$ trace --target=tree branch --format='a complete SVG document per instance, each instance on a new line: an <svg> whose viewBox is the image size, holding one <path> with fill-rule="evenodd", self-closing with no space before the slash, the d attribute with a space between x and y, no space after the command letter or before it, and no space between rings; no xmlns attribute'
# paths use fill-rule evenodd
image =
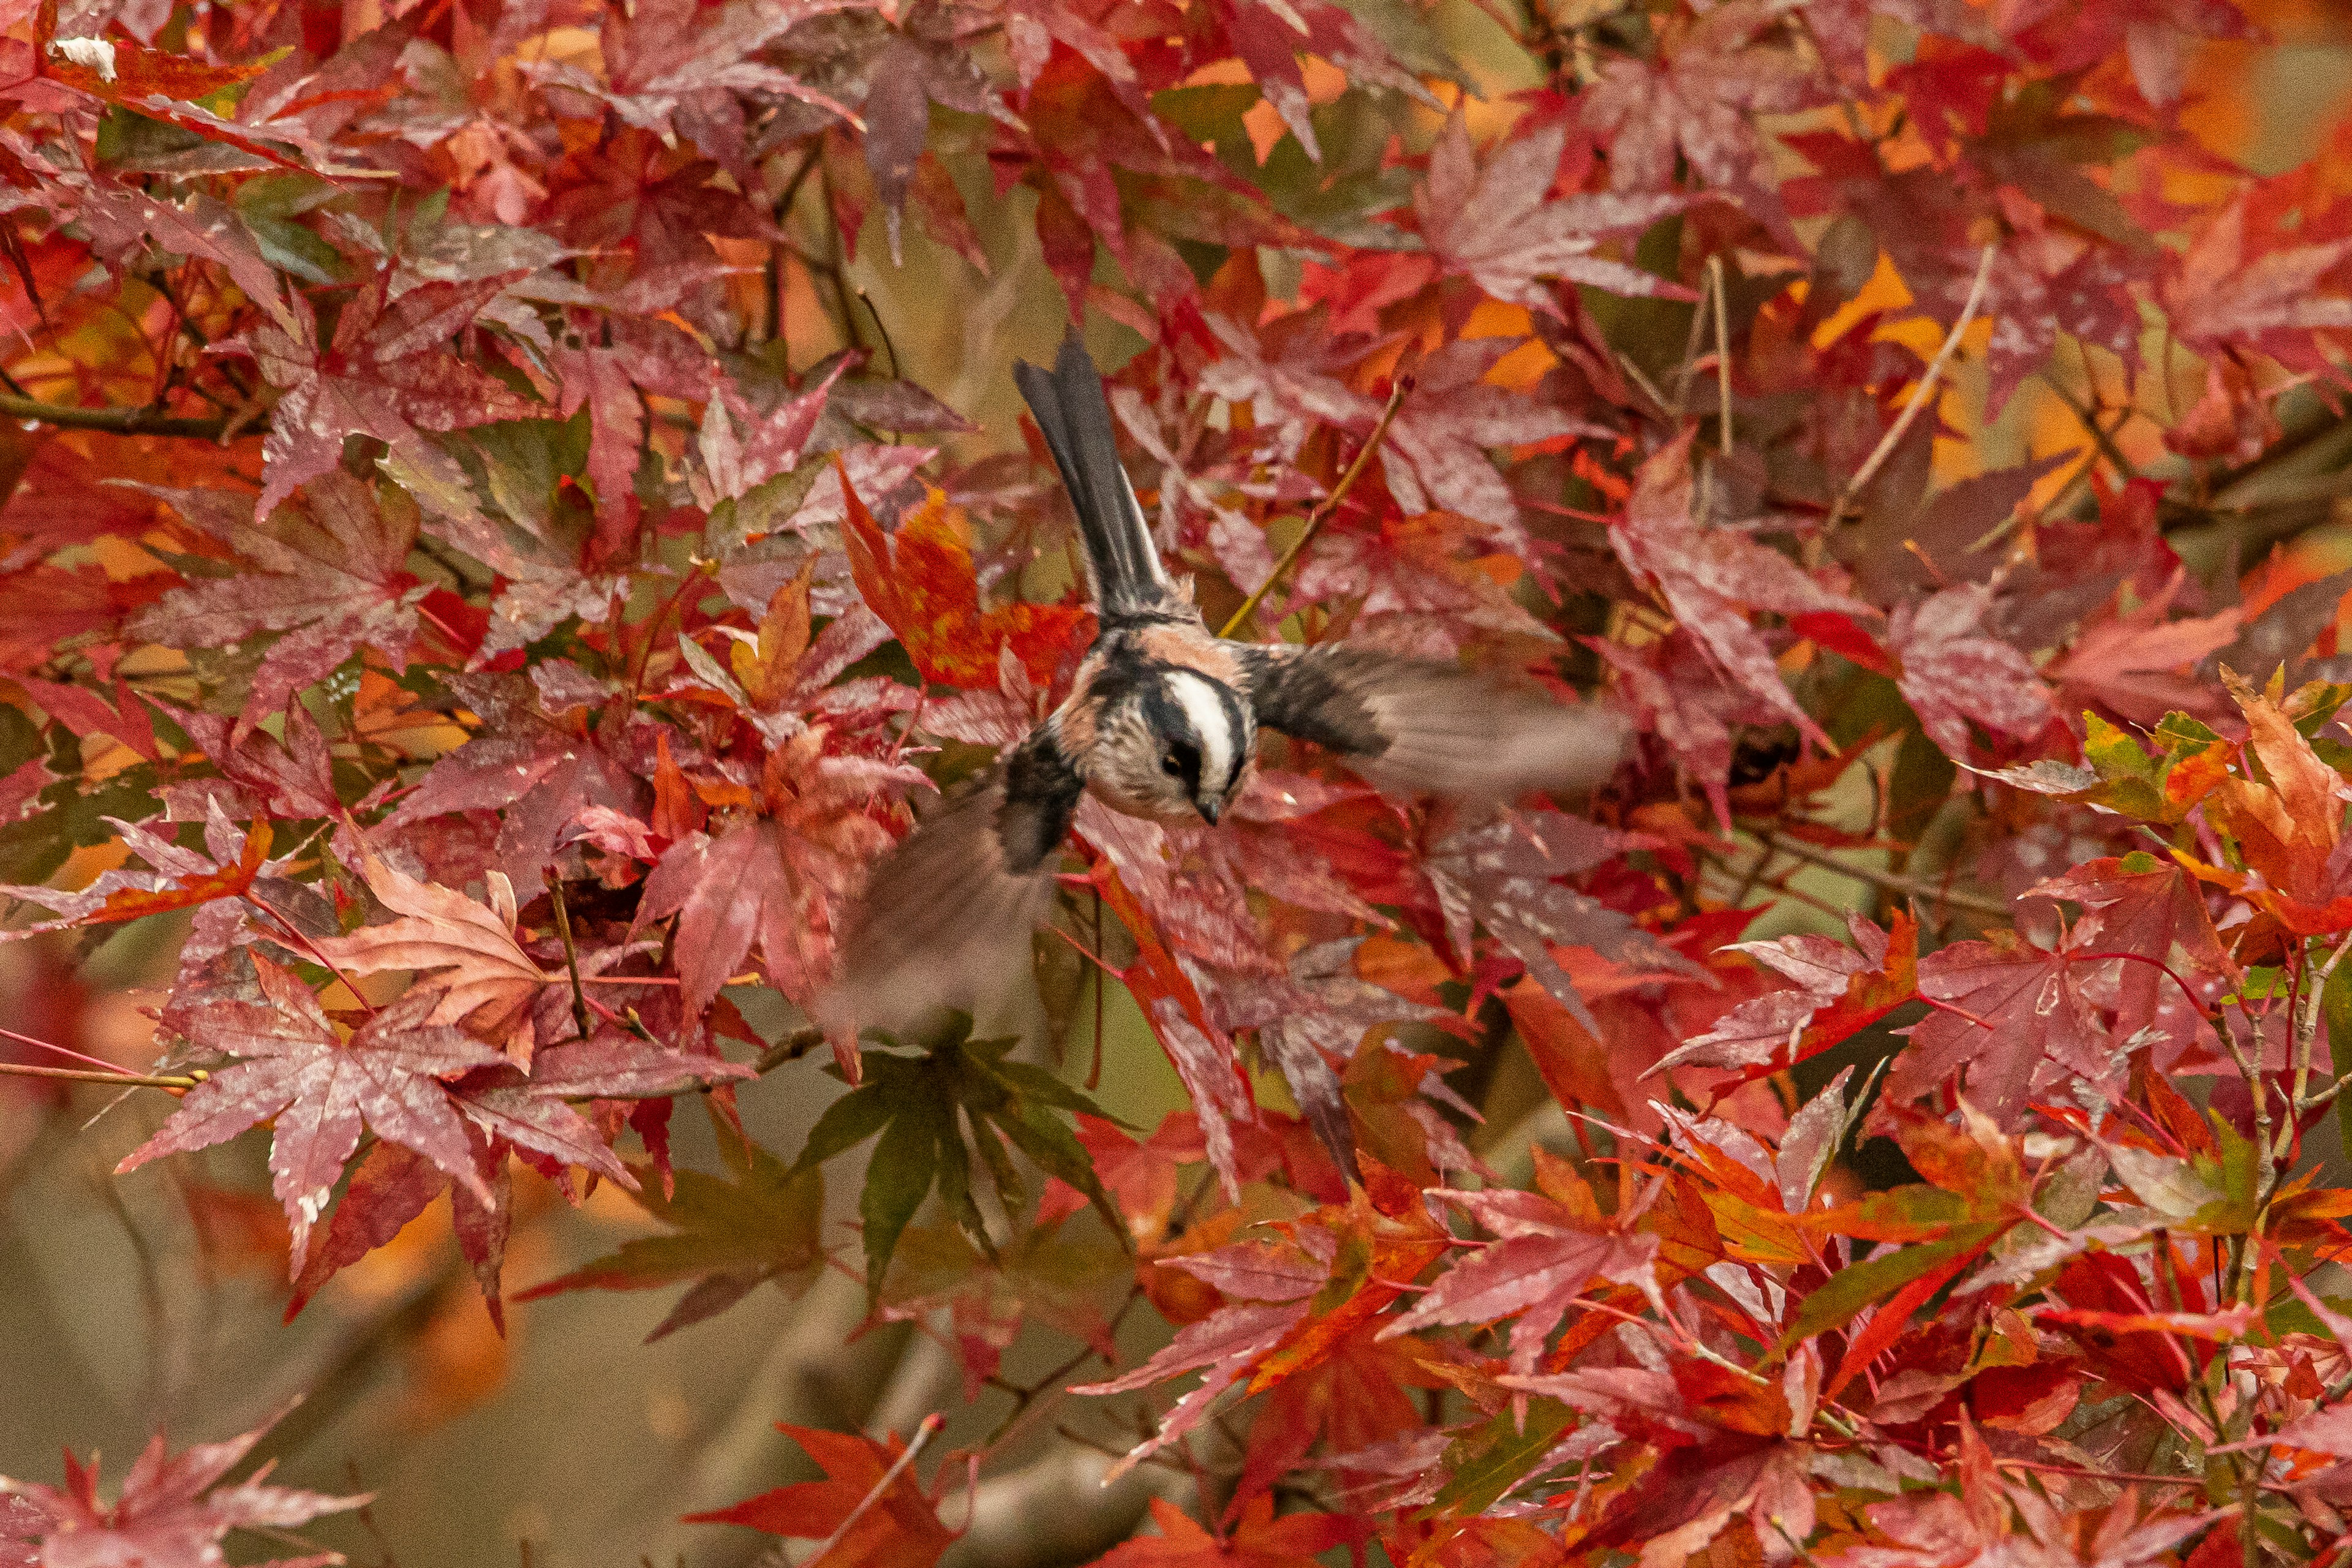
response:
<svg viewBox="0 0 2352 1568"><path fill-rule="evenodd" d="M14 1062L0 1062L0 1075L70 1081L101 1083L129 1088L146 1087L183 1090L194 1088L205 1079L205 1074L180 1075L142 1075L92 1069L49 1068Z"/></svg>
<svg viewBox="0 0 2352 1568"><path fill-rule="evenodd" d="M12 394L0 394L0 417L46 424L57 428L78 429L125 435L157 435L219 441L236 421L235 415L204 418L171 415L154 407L89 407L54 404ZM260 434L266 427L266 420L246 421L245 433Z"/></svg>
<svg viewBox="0 0 2352 1568"><path fill-rule="evenodd" d="M1998 247L1997 243L1985 246L1969 294L1959 316L1896 419L1859 469L1849 479L1833 504L1827 522L1833 526L1851 508L1857 495L1889 458L1932 395L1958 344L1983 303Z"/></svg>
<svg viewBox="0 0 2352 1568"><path fill-rule="evenodd" d="M1749 830L1767 846L1815 866L1887 890L1928 899L1950 910L1965 911L2004 922L2012 919L2012 911L2006 903L1946 889L1900 874L1853 865L1820 850L1802 840L1774 829Z"/></svg>
<svg viewBox="0 0 2352 1568"><path fill-rule="evenodd" d="M1374 453L1380 448L1389 427L1414 381L1409 374L1398 375L1389 398L1371 432L1332 490L1312 509L1299 535L1279 559L1265 580L1237 608L1219 631L1221 638L1232 638L1248 619L1264 597L1287 573L1358 480Z"/></svg>

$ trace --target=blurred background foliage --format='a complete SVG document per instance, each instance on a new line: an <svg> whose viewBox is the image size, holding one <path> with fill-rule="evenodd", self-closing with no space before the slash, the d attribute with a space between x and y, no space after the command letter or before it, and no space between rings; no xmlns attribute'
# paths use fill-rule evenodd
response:
<svg viewBox="0 0 2352 1568"><path fill-rule="evenodd" d="M306 1389L309 1400L264 1442L291 1485L380 1494L367 1514L322 1520L307 1533L362 1563L572 1565L750 1562L768 1542L677 1520L816 1470L773 1422L904 1433L932 1409L955 1408L961 1372L951 1349L903 1323L856 1336L864 1306L856 1282L832 1274L798 1302L765 1289L721 1317L644 1345L670 1306L669 1292L576 1292L511 1307L500 1336L448 1238L448 1207L438 1203L284 1326L286 1241L255 1139L116 1180L110 1172L172 1109L159 1099L0 1079L0 1474L49 1475L58 1441L125 1463L158 1425L187 1436L244 1431ZM965 193L988 273L907 225L901 265L869 237L845 270L889 332L845 344L822 294L834 281L796 260L785 267L781 333L795 373L847 346L886 350L900 373L978 424L958 458L1014 447L1017 403L1005 368L1016 355L1047 360L1066 320L1063 292L1035 253L1031 191L996 200L981 181ZM2263 43L2196 39L2188 124L2213 153L2268 174L2317 155L2352 102L2352 5L2262 0L2245 8L2272 36ZM180 931L152 919L89 942L60 937L0 945L5 1026L137 1069L153 1059L151 1007L171 974ZM1946 394L1934 470L1940 482L2081 447L2080 425L2067 405L2161 396L2161 385L2089 387L2090 363L2060 361L2054 388L2030 381L1990 426L1980 419L1982 359L1963 354ZM948 1561L960 1567L1083 1560L1125 1534L1169 1475L1147 1467L1077 1514L1039 1510L1076 1495L1063 1474L1016 1476ZM519 1288L553 1278L654 1227L609 1185L575 1209L520 1168L508 1277ZM1475 136L1544 72L1473 0L1437 0L1427 18L1475 84L1464 108ZM1509 1049L1482 1089L1480 1154L1508 1179L1524 1180L1533 1143L1568 1144L1565 1121L1522 1050ZM1127 993L1114 987L1104 1005L1102 1106L1146 1127L1187 1100ZM811 1058L740 1089L744 1126L768 1149L795 1150L837 1087ZM1424 147L1444 124L1436 111L1408 107L1408 124L1318 121L1332 165L1371 157L1393 132ZM1809 924L1829 931L1857 885L1824 868L1791 879L1815 904L1787 899L1749 937ZM2286 563L2308 579L2352 566L2352 521L2329 518L2298 530ZM2157 408L2114 437L2136 464L2160 470L2172 409ZM1065 1342L1034 1327L1005 1356L1004 1376L1023 1383L1061 1358ZM859 1159L833 1167L826 1234L854 1218ZM688 1114L677 1124L680 1167L717 1164L709 1123ZM1904 287L1884 259L1850 316L1906 303ZM1239 115L1252 152L1273 152L1280 123L1260 104ZM955 1415L949 1444L979 1442L1002 1412L985 1405ZM1921 317L1883 329L1925 356L1943 330ZM818 250L826 220L812 192L789 226ZM1276 160L1249 172L1272 188L1320 177ZM1122 359L1140 340L1097 320L1102 357ZM756 269L738 281L747 318L772 308ZM1093 982L1071 958L1066 1002L1090 1014ZM1328 106L1344 84L1328 67L1308 72L1310 94ZM1185 90L1204 121L1222 113L1211 79ZM1264 257L1272 279L1299 280L1299 257ZM1039 1425L1040 1452L1054 1423L1090 1419L1080 1400ZM1136 1314L1121 1347L1132 1358L1150 1351ZM1821 1078L1869 1042L1806 1066ZM1059 1446L1055 1465L1086 1467L1085 1450ZM1137 1434L1101 1431L1098 1440L1122 1449ZM1073 1049L1065 1072L1082 1079L1086 1052ZM1042 1018L1005 1020L1039 1037ZM758 1022L762 997L736 997Z"/></svg>

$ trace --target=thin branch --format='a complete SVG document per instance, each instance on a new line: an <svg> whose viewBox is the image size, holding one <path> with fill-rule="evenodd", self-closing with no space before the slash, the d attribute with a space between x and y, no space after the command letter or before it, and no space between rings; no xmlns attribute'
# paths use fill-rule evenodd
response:
<svg viewBox="0 0 2352 1568"><path fill-rule="evenodd" d="M171 415L152 407L89 407L55 404L13 394L0 394L0 417L45 424L54 427L89 430L124 435L152 435L219 440L236 425L236 416L199 418ZM244 429L257 432L262 427L259 420L246 421Z"/></svg>
<svg viewBox="0 0 2352 1568"><path fill-rule="evenodd" d="M1413 384L1412 375L1398 375L1389 398L1371 432L1332 490L1310 510L1300 534L1279 559L1265 581L1236 609L1218 633L1222 638L1232 638L1248 620L1265 595L1286 574L1358 480L1374 453L1380 448L1389 427Z"/></svg>
<svg viewBox="0 0 2352 1568"><path fill-rule="evenodd" d="M579 1040L586 1041L593 1032L589 1006L583 984L566 900L561 879L549 868L543 878L550 895L571 985L573 1018Z"/></svg>
<svg viewBox="0 0 2352 1568"><path fill-rule="evenodd" d="M188 1075L142 1075L91 1069L48 1068L12 1062L0 1062L0 1076L33 1078L58 1080L104 1083L121 1087L147 1087L184 1090L194 1088L208 1076L200 1072Z"/></svg>
<svg viewBox="0 0 2352 1568"><path fill-rule="evenodd" d="M0 1026L0 1037L54 1054L110 1074L119 1075L124 1070L113 1063L37 1037Z"/></svg>
<svg viewBox="0 0 2352 1568"><path fill-rule="evenodd" d="M983 1451L993 1448L1033 1414L1044 1411L1066 1393L1065 1383L1082 1364L1100 1352L1090 1343L1032 1383L1019 1385L1001 1377L992 1377L989 1384L1013 1399L1013 1407L982 1446ZM1115 1334L1143 1294L1140 1284L1130 1287L1128 1296L1107 1324L1107 1333Z"/></svg>
<svg viewBox="0 0 2352 1568"><path fill-rule="evenodd" d="M2005 903L1947 889L1897 873L1873 869L1851 864L1822 851L1804 841L1777 830L1766 829L1754 834L1765 844L1801 860L1859 881L1892 891L1931 900L1948 909L1978 914L1987 919L2009 921L2013 913Z"/></svg>
<svg viewBox="0 0 2352 1568"><path fill-rule="evenodd" d="M1711 277L1719 395L1719 445L1721 452L1727 457L1731 453L1734 442L1734 426L1730 358L1728 342L1727 293L1721 256L1709 257L1708 266Z"/></svg>
<svg viewBox="0 0 2352 1568"><path fill-rule="evenodd" d="M840 1544L855 1526L910 1467L927 1444L945 1426L945 1415L934 1411L920 1421L906 1449L859 1502L852 1509L834 1532L801 1564L801 1568L814 1568Z"/></svg>
<svg viewBox="0 0 2352 1568"><path fill-rule="evenodd" d="M1913 392L1903 411L1860 468L1843 488L1826 521L1833 526L1851 508L1855 497L1890 457L1938 385L1945 369L1982 304L1998 251L1998 243L1986 245L1962 311Z"/></svg>
<svg viewBox="0 0 2352 1568"><path fill-rule="evenodd" d="M901 379L900 363L887 325L866 289L859 286L856 290L856 299L864 304L871 316L881 337L889 363L892 380Z"/></svg>
<svg viewBox="0 0 2352 1568"><path fill-rule="evenodd" d="M826 1037L822 1029L808 1028L798 1031L772 1046L753 1063L754 1074L762 1076L778 1067L797 1060L825 1042Z"/></svg>
<svg viewBox="0 0 2352 1568"><path fill-rule="evenodd" d="M2058 380L2053 367L2046 365L2037 374L2047 389L2066 407L2070 414L2092 438L2095 449L2126 479L2137 477L2137 469L2116 443L2114 431L2100 424L2097 416L2105 410L2079 402ZM2126 421L2131 411L2125 409Z"/></svg>
<svg viewBox="0 0 2352 1568"><path fill-rule="evenodd" d="M1718 271L1711 259L1708 267L1703 270L1700 294L1695 304L1684 350L1677 366L1671 414L1678 420L1685 415L1689 384L1696 369L1699 348L1705 334L1710 300Z"/></svg>

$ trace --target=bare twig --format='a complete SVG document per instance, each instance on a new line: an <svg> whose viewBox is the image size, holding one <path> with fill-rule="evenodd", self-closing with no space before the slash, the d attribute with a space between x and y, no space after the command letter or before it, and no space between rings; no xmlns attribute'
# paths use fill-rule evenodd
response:
<svg viewBox="0 0 2352 1568"><path fill-rule="evenodd" d="M237 416L199 418L171 415L153 407L89 407L55 404L13 394L0 394L0 417L46 424L54 427L89 430L124 435L157 435L217 440L237 425ZM265 426L259 419L246 420L241 428L257 433Z"/></svg>
<svg viewBox="0 0 2352 1568"><path fill-rule="evenodd" d="M1711 296L1718 275L1711 258L1708 267L1703 271L1700 293L1695 303L1685 347L1677 366L1671 415L1678 420L1685 415L1689 384L1696 371L1699 347L1704 338Z"/></svg>
<svg viewBox="0 0 2352 1568"><path fill-rule="evenodd" d="M1331 491L1311 510L1299 535L1279 559L1267 577L1237 608L1220 630L1219 637L1231 639L1249 619L1263 598L1287 573L1358 480L1374 453L1380 448L1389 427L1414 382L1410 374L1400 374L1371 432Z"/></svg>
<svg viewBox="0 0 2352 1568"><path fill-rule="evenodd" d="M206 1075L199 1071L189 1075L142 1075L91 1069L47 1068L18 1063L0 1062L0 1075L59 1080L104 1083L121 1087L148 1087L185 1090L205 1080Z"/></svg>
<svg viewBox="0 0 2352 1568"><path fill-rule="evenodd" d="M892 380L901 379L900 363L886 322L876 307L867 290L861 287L856 289L856 298L863 303L871 316L881 337L889 363Z"/></svg>
<svg viewBox="0 0 2352 1568"><path fill-rule="evenodd" d="M1938 385L1946 367L1981 306L1999 249L1997 243L1985 246L1963 310L1899 416L1859 469L1841 490L1827 521L1832 525L1850 510L1855 498L1892 454Z"/></svg>
<svg viewBox="0 0 2352 1568"><path fill-rule="evenodd" d="M2136 477L2138 471L2115 440L2116 432L2102 425L2097 416L2105 410L2078 401L2058 379L2053 367L2045 365L2038 374L2045 386L2066 407L2070 414L2092 438L2095 449L2125 478Z"/></svg>
<svg viewBox="0 0 2352 1568"><path fill-rule="evenodd" d="M1717 375L1719 395L1719 448L1726 457L1731 453L1734 441L1734 425L1730 359L1728 342L1727 292L1721 256L1710 257L1708 263L1717 343Z"/></svg>
<svg viewBox="0 0 2352 1568"><path fill-rule="evenodd" d="M825 1042L826 1037L821 1029L806 1028L796 1032L769 1047L753 1064L754 1074L762 1076L778 1067L799 1059Z"/></svg>
<svg viewBox="0 0 2352 1568"><path fill-rule="evenodd" d="M73 1061L78 1061L104 1072L118 1076L125 1070L113 1063L37 1037L0 1026L0 1037L35 1048L47 1051Z"/></svg>
<svg viewBox="0 0 2352 1568"><path fill-rule="evenodd" d="M2323 1013L2325 988L2352 946L2352 932L2347 932L2330 952L2316 974L2308 978L2301 1007L2290 1016L2293 1023L2292 1060L2294 1074L2292 1104L2298 1116L2306 1108L2305 1098L2309 1085L2315 1045Z"/></svg>
<svg viewBox="0 0 2352 1568"><path fill-rule="evenodd" d="M911 1466L929 1441L944 1426L945 1416L934 1411L920 1421L906 1449L864 1498L852 1509L834 1532L801 1564L801 1568L814 1568L839 1545L856 1525Z"/></svg>
<svg viewBox="0 0 2352 1568"><path fill-rule="evenodd" d="M542 876L550 895L571 984L573 1017L579 1040L587 1041L592 1032L589 1005L583 984L566 900L561 880L550 868Z"/></svg>
<svg viewBox="0 0 2352 1568"><path fill-rule="evenodd" d="M1897 873L1859 867L1823 852L1802 840L1774 829L1756 831L1755 836L1771 847L1815 866L1887 890L1928 899L1947 908L1976 914L1988 919L2006 921L2013 918L2010 907L1999 901L1946 889Z"/></svg>

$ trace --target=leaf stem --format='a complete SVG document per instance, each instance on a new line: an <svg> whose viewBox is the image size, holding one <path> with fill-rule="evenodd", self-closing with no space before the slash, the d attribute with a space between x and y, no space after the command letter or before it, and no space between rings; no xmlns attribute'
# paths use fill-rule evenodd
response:
<svg viewBox="0 0 2352 1568"><path fill-rule="evenodd" d="M286 915L248 888L245 896L248 901L269 915L311 958L341 983L366 1013L373 1016L377 1010L342 969L316 946L312 940Z"/></svg>
<svg viewBox="0 0 2352 1568"><path fill-rule="evenodd" d="M1350 490L1380 447L1404 398L1413 387L1413 376L1400 374L1371 432L1332 490L1310 510L1300 533L1277 562L1265 581L1254 590L1220 629L1219 637L1232 639L1253 614L1263 598L1286 574Z"/></svg>
<svg viewBox="0 0 2352 1568"><path fill-rule="evenodd" d="M1892 454L1938 384L1948 363L1983 302L1999 247L1997 242L1985 246L1968 298L1956 322L1915 389L1900 415L1859 469L1846 483L1831 510L1825 524L1833 527L1851 508L1855 498Z"/></svg>

